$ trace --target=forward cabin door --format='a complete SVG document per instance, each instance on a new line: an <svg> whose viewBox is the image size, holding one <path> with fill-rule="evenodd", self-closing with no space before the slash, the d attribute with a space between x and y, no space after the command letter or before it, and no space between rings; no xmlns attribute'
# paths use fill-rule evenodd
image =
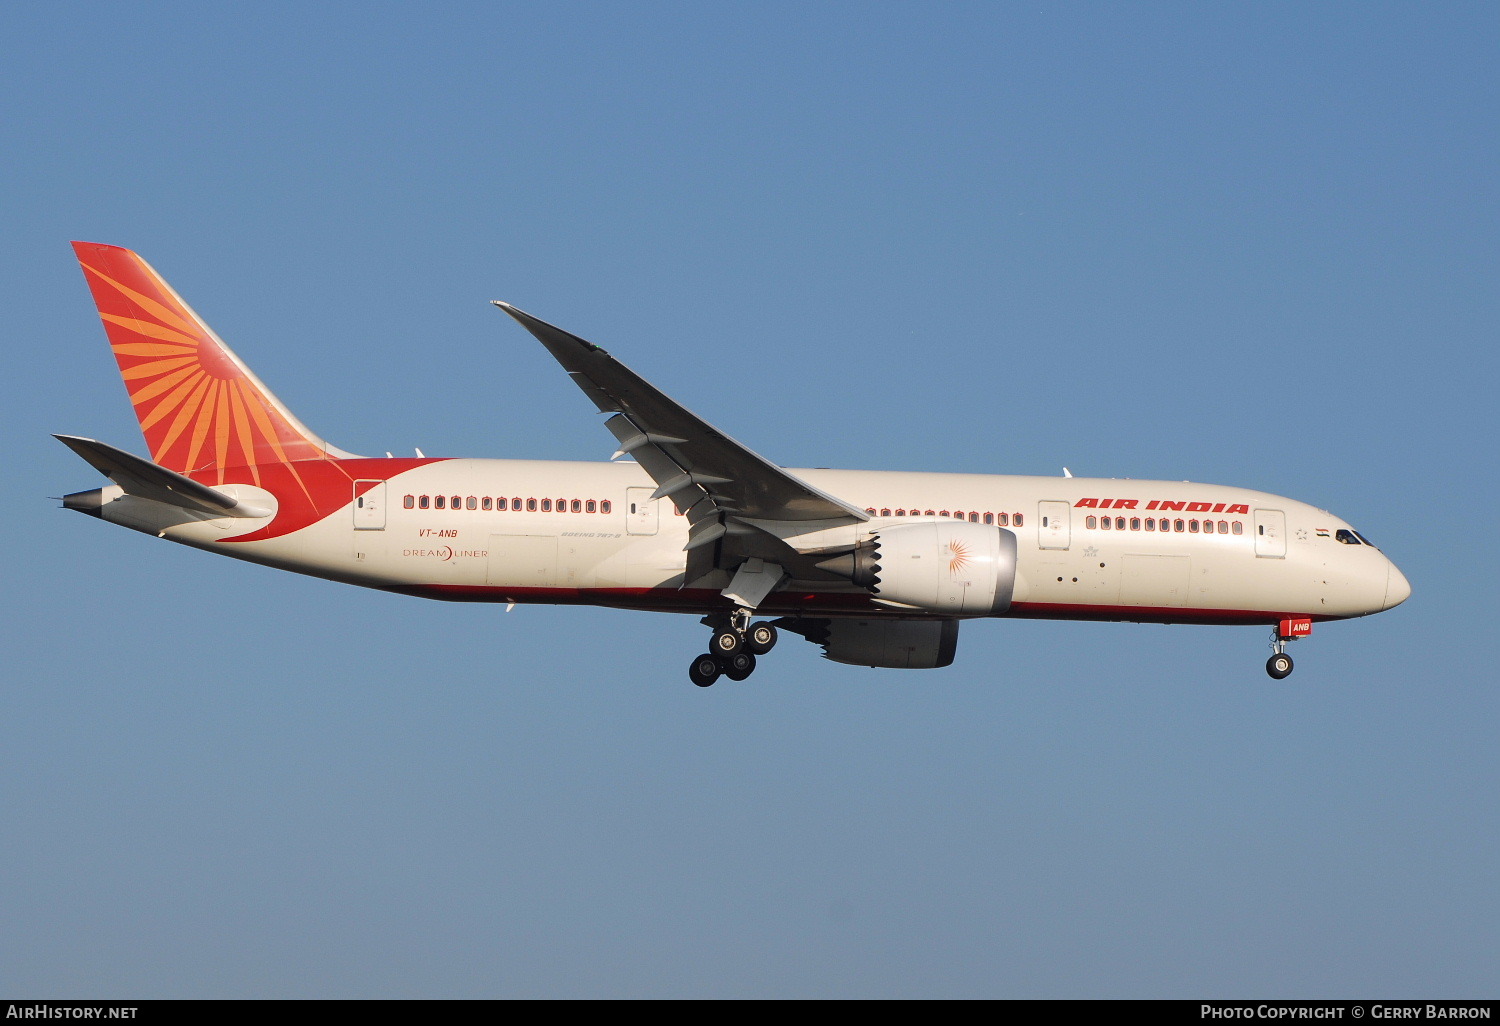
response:
<svg viewBox="0 0 1500 1026"><path fill-rule="evenodd" d="M386 526L385 502L386 494L386 481L359 480L354 482L353 518L355 530L383 530Z"/></svg>
<svg viewBox="0 0 1500 1026"><path fill-rule="evenodd" d="M1070 527L1071 505L1068 501L1050 500L1039 501L1038 520L1038 544L1041 549L1068 550L1070 546Z"/></svg>
<svg viewBox="0 0 1500 1026"><path fill-rule="evenodd" d="M1253 522L1255 534L1255 549L1257 557L1274 558L1284 558L1286 554L1286 524L1284 512L1279 510L1268 510L1256 509L1253 513Z"/></svg>

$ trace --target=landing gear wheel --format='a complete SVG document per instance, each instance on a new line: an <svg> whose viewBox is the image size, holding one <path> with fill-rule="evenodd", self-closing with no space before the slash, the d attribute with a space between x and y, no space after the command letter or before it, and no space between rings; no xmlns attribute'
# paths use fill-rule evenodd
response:
<svg viewBox="0 0 1500 1026"><path fill-rule="evenodd" d="M695 658L690 666L689 675L693 683L700 687L708 687L715 683L722 671L719 661L713 654L705 653Z"/></svg>
<svg viewBox="0 0 1500 1026"><path fill-rule="evenodd" d="M717 656L724 658L731 656L740 651L744 644L744 639L740 633L732 629L724 628L715 631L710 647L711 651Z"/></svg>
<svg viewBox="0 0 1500 1026"><path fill-rule="evenodd" d="M769 652L775 645L778 639L777 629L769 622L759 622L751 625L746 634L746 644L751 653L755 655L763 655Z"/></svg>
<svg viewBox="0 0 1500 1026"><path fill-rule="evenodd" d="M1266 672L1274 679L1283 679L1290 675L1293 669L1293 661L1289 656L1283 653L1278 653L1270 657L1266 665Z"/></svg>
<svg viewBox="0 0 1500 1026"><path fill-rule="evenodd" d="M748 651L740 651L724 660L724 675L733 681L742 681L748 678L753 672L756 666L756 657Z"/></svg>

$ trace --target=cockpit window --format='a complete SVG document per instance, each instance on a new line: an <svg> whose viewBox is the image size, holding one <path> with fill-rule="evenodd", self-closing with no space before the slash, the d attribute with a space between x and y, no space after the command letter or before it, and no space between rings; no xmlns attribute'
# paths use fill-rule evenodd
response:
<svg viewBox="0 0 1500 1026"><path fill-rule="evenodd" d="M1338 529L1335 534L1336 540L1344 544L1351 545L1367 545L1374 547L1366 538L1353 530L1345 529Z"/></svg>

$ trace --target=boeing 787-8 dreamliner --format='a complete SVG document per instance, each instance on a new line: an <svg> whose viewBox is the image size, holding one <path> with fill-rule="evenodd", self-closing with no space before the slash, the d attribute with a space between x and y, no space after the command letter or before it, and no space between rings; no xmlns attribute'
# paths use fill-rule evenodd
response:
<svg viewBox="0 0 1500 1026"><path fill-rule="evenodd" d="M544 345L607 419L618 449L610 462L358 456L333 447L302 424L142 258L123 247L74 243L150 452L149 460L89 438L56 436L113 483L64 497L64 506L158 537L281 569L408 595L458 601L579 604L694 614L713 632L707 651L691 660L689 676L699 686L747 678L784 630L814 641L834 661L875 667L936 668L953 662L960 621L1003 617L1272 627L1269 675L1282 679L1293 670L1286 643L1310 633L1313 623L1369 615L1402 603L1411 589L1396 566L1349 523L1309 504L1245 488L1164 481L782 468L714 428L592 344L503 302L494 303Z"/></svg>

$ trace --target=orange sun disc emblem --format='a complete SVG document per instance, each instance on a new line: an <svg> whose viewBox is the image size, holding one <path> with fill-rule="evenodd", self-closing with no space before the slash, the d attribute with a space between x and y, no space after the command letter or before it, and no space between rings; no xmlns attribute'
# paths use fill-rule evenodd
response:
<svg viewBox="0 0 1500 1026"><path fill-rule="evenodd" d="M956 574L964 570L970 562L968 546L957 540L948 542L947 549L950 557L948 564L950 574Z"/></svg>

